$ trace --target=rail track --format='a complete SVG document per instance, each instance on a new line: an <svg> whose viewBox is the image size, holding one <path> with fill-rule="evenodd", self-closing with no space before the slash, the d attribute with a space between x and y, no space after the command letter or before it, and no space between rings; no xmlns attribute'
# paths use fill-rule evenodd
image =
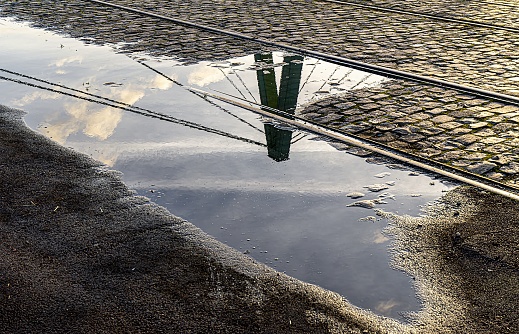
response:
<svg viewBox="0 0 519 334"><path fill-rule="evenodd" d="M171 17L140 9L116 4L100 0L85 0L87 1L133 13L158 19L208 32L236 38L242 40L280 49L323 60L339 65L345 66L390 78L407 80L422 84L425 84L445 88L453 89L460 92L470 94L474 96L514 105L519 107L519 97L499 93L459 84L444 80L441 80L391 68L367 63L347 58L315 51L291 45L274 42L232 31L225 30L177 18Z"/></svg>

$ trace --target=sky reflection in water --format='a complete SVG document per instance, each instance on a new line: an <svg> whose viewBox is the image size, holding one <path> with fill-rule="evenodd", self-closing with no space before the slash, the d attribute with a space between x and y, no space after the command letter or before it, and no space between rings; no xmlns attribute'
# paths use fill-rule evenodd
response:
<svg viewBox="0 0 519 334"><path fill-rule="evenodd" d="M389 239L381 233L386 222L374 219L374 210L346 206L353 202L346 194L355 191L366 193L365 199L379 198L384 191L385 203L378 206L382 209L417 215L421 205L440 196L447 186L424 175L409 176L409 172L366 163L364 159L341 152L313 135L274 126L256 114L218 101L208 101L188 90L188 86L218 94L226 94L294 113L310 102L331 94L379 83L383 78L316 60L280 53L250 56L219 62L204 62L186 67L173 60L157 60L144 57L132 59L112 52L108 47L86 46L79 42L5 20L0 20L0 50L1 68L150 110L201 125L200 130L64 95L48 89L65 89L2 71L0 76L45 87L40 89L0 78L0 103L28 111L25 121L28 125L63 145L85 153L124 173L123 179L131 187L222 241L290 275L340 293L355 304L392 317L400 317L399 312L419 309L409 278L389 267L387 250ZM388 182L393 185L381 192L369 192L364 186ZM257 145L227 136L223 132L263 144ZM75 95L91 98L77 92L67 91ZM215 129L218 134L207 132L208 128Z"/></svg>

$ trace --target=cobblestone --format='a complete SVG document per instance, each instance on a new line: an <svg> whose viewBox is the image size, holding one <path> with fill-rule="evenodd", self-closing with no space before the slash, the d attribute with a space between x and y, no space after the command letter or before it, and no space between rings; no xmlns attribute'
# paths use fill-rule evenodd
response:
<svg viewBox="0 0 519 334"><path fill-rule="evenodd" d="M489 24L499 25L509 27L519 28L519 6L512 3L499 3L462 1L450 0L445 1L433 0L424 1L420 0L373 0L365 1L357 0L355 2L389 8L418 12L431 15L440 15L444 17L474 21ZM485 48L485 45L479 45L480 48Z"/></svg>
<svg viewBox="0 0 519 334"><path fill-rule="evenodd" d="M511 181L519 179L519 155L515 151L519 144L519 132L513 118L502 117L499 123L489 121L499 115L514 113L517 107L485 100L464 94L458 94L452 90L422 85L418 86L401 80L393 80L382 83L380 86L350 91L339 96L331 97L319 103L329 105L338 110L327 110L338 115L342 112L356 115L355 119L343 119L339 127L341 130L383 143L391 147L460 168L498 180ZM376 101L380 104L386 103L390 106L398 105L409 99L418 89L421 93L419 98L415 97L415 106L407 108L399 108L398 118L381 122L377 109L365 110L361 113L355 114L362 106L357 95L369 98L370 91L374 96L386 95ZM445 96L453 97L448 104L442 106L440 100ZM313 119L312 114L302 111L303 118ZM359 126L360 123L376 123L374 127ZM459 106L458 110L452 113L453 106ZM341 106L347 106L347 111L341 111ZM434 106L434 109L428 109L424 106ZM474 106L473 100L477 100L477 107Z"/></svg>
<svg viewBox="0 0 519 334"><path fill-rule="evenodd" d="M519 77L519 57L515 35L509 32L431 20L407 15L383 13L371 10L319 1L252 1L236 0L214 1L210 0L188 1L143 0L139 1L116 0L115 3L139 8L168 16L283 43L411 72L503 93L519 96L519 81L509 79ZM40 21L41 25L58 27L63 31L76 36L90 37L103 42L124 42L134 44L124 46L125 51L139 49L161 55L175 55L190 59L204 57L213 59L257 49L257 45L233 41L226 37L200 32L161 21L145 18L111 9L85 1L4 1L0 1L1 15L16 15L22 18ZM478 16L490 17L495 14L503 22L512 22L517 25L517 11L510 7L498 7L485 4L464 4L451 0L445 8L455 8L458 13L466 9L471 13L478 10ZM430 14L428 7L413 0L412 4ZM443 2L427 1L434 4L434 8L442 8ZM239 45L229 49L228 45Z"/></svg>

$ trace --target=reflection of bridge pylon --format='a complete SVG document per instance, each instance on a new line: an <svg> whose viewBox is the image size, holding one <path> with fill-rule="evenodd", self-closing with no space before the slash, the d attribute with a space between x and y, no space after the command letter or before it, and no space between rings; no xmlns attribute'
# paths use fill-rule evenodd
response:
<svg viewBox="0 0 519 334"><path fill-rule="evenodd" d="M303 56L285 56L283 60L285 64L282 68L279 93L278 93L272 53L266 54L255 54L255 62L261 62L265 65L257 70L257 78L259 89L261 104L267 107L277 109L289 114L294 114L296 108L303 64ZM283 161L288 159L292 137L292 131L279 129L274 126L269 124L264 124L269 157L276 161Z"/></svg>

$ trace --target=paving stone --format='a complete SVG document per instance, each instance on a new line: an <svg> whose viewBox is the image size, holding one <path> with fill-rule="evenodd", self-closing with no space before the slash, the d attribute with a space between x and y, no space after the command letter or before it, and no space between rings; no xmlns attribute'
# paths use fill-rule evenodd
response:
<svg viewBox="0 0 519 334"><path fill-rule="evenodd" d="M392 130L396 128L396 125L391 123L381 123L377 125L376 124L375 129L376 129L380 131L388 131Z"/></svg>
<svg viewBox="0 0 519 334"><path fill-rule="evenodd" d="M349 133L357 133L368 130L371 127L359 125L347 125L340 128L342 130Z"/></svg>
<svg viewBox="0 0 519 334"><path fill-rule="evenodd" d="M476 119L472 118L462 118L457 121L463 124L467 124L476 123L478 122Z"/></svg>
<svg viewBox="0 0 519 334"><path fill-rule="evenodd" d="M489 161L502 165L508 164L514 160L515 159L509 156L501 155L496 155L492 157L491 157Z"/></svg>
<svg viewBox="0 0 519 334"><path fill-rule="evenodd" d="M487 137L480 140L481 143L490 144L495 144L500 143L505 141L507 139L496 137Z"/></svg>
<svg viewBox="0 0 519 334"><path fill-rule="evenodd" d="M485 122L476 122L478 123L473 123L468 125L469 127L473 129L477 129L485 127L489 125L489 123Z"/></svg>
<svg viewBox="0 0 519 334"><path fill-rule="evenodd" d="M481 130L480 130L474 133L476 135L482 137L495 136L496 134L492 129L486 128Z"/></svg>
<svg viewBox="0 0 519 334"><path fill-rule="evenodd" d="M511 145L509 146L519 147L519 139L514 139L507 142L507 144Z"/></svg>
<svg viewBox="0 0 519 334"><path fill-rule="evenodd" d="M427 148L426 148L418 152L419 155L423 156L428 158L436 156L442 153L442 151L431 147Z"/></svg>
<svg viewBox="0 0 519 334"><path fill-rule="evenodd" d="M486 175L486 176L491 179L498 180L498 181L502 180L505 176L504 174L496 172L491 172Z"/></svg>
<svg viewBox="0 0 519 334"><path fill-rule="evenodd" d="M473 132L473 130L468 128L460 127L458 127L453 130L448 132L448 134L453 136L456 137L469 133Z"/></svg>
<svg viewBox="0 0 519 334"><path fill-rule="evenodd" d="M386 132L381 135L376 137L376 140L383 143L394 142L397 138L398 137L388 132Z"/></svg>
<svg viewBox="0 0 519 334"><path fill-rule="evenodd" d="M344 102L336 104L335 103L335 107L342 110L349 109L356 106L356 103L350 102Z"/></svg>
<svg viewBox="0 0 519 334"><path fill-rule="evenodd" d="M511 147L507 145L499 144L495 144L497 145L488 146L490 147L485 148L485 151L490 153L497 154L506 153L511 151Z"/></svg>
<svg viewBox="0 0 519 334"><path fill-rule="evenodd" d="M454 118L446 115L440 115L431 119L432 122L437 123L443 123L450 122L454 120Z"/></svg>
<svg viewBox="0 0 519 334"><path fill-rule="evenodd" d="M494 116L495 114L491 112L484 111L479 113L478 113L473 116L473 117L478 118L486 118Z"/></svg>
<svg viewBox="0 0 519 334"><path fill-rule="evenodd" d="M494 125L500 123L504 121L506 119L502 116L494 116L485 120L487 121L487 122Z"/></svg>
<svg viewBox="0 0 519 334"><path fill-rule="evenodd" d="M507 114L513 112L518 112L519 110L519 108L518 108L514 106L502 106L497 108L491 109L491 112L496 113L503 114Z"/></svg>
<svg viewBox="0 0 519 334"><path fill-rule="evenodd" d="M511 129L516 127L516 125L511 123L502 123L502 122L493 126L492 129L497 132L503 132Z"/></svg>
<svg viewBox="0 0 519 334"><path fill-rule="evenodd" d="M418 141L423 140L425 137L422 135L414 133L407 135L400 138L402 140L408 143L414 143Z"/></svg>
<svg viewBox="0 0 519 334"><path fill-rule="evenodd" d="M436 115L441 114L445 112L446 111L441 108L433 108L435 109L427 110L426 111L426 112L431 114Z"/></svg>
<svg viewBox="0 0 519 334"><path fill-rule="evenodd" d="M465 148L466 151L474 151L478 152L480 151L484 151L488 145L483 143L475 143Z"/></svg>
<svg viewBox="0 0 519 334"><path fill-rule="evenodd" d="M471 153L463 155L463 158L469 160L482 160L486 158L488 154L484 153L476 152L472 153ZM492 162L497 162L493 160L492 160Z"/></svg>
<svg viewBox="0 0 519 334"><path fill-rule="evenodd" d="M487 162L479 162L481 163L476 163L471 165L465 168L469 171L476 174L484 174L488 172L497 167L497 165L493 163Z"/></svg>
<svg viewBox="0 0 519 334"><path fill-rule="evenodd" d="M472 134L466 134L464 135L463 135L454 139L455 140L462 144L462 145L467 146L475 142L481 138Z"/></svg>
<svg viewBox="0 0 519 334"><path fill-rule="evenodd" d="M463 124L456 122L452 121L454 122L448 122L439 124L439 127L449 130L454 129L463 125Z"/></svg>
<svg viewBox="0 0 519 334"><path fill-rule="evenodd" d="M519 163L515 162L510 162L509 164L502 166L499 170L504 173L509 174L515 174L519 173Z"/></svg>
<svg viewBox="0 0 519 334"><path fill-rule="evenodd" d="M511 130L509 131L504 132L500 134L499 133L499 137L504 138L519 138L519 131L515 131Z"/></svg>

